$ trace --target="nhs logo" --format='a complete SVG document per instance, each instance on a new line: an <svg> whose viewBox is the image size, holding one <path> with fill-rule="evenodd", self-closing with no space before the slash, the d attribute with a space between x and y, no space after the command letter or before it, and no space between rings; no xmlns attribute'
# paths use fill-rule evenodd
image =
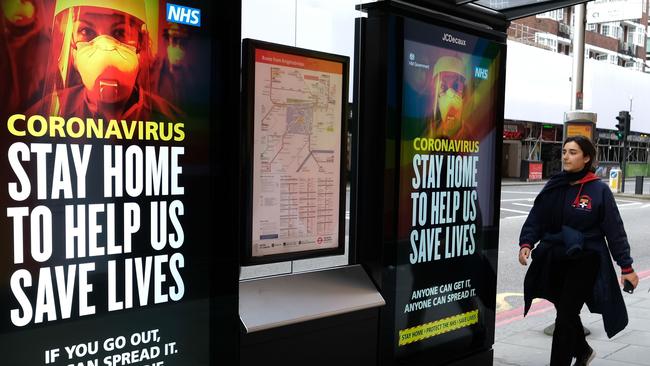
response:
<svg viewBox="0 0 650 366"><path fill-rule="evenodd" d="M201 13L200 9L193 8L169 3L166 3L166 21L200 27L201 23Z"/></svg>
<svg viewBox="0 0 650 366"><path fill-rule="evenodd" d="M488 78L488 69L479 67L477 67L479 66L475 67L474 77L477 78L485 80L489 79Z"/></svg>

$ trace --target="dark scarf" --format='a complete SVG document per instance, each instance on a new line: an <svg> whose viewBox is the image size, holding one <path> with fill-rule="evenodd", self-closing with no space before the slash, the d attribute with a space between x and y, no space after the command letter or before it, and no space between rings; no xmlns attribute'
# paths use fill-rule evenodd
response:
<svg viewBox="0 0 650 366"><path fill-rule="evenodd" d="M540 193L540 195L545 192L560 187L568 186L573 182L578 181L585 177L590 171L594 171L589 167L585 165L585 168L578 172L572 172L562 171L558 173L551 177L544 187Z"/></svg>
<svg viewBox="0 0 650 366"><path fill-rule="evenodd" d="M560 232L563 224L563 214L566 189L571 183L583 179L593 169L586 167L578 172L571 172L563 171L551 177L535 200L535 204L540 206L542 210L542 217L549 219L549 224L546 231L553 233Z"/></svg>

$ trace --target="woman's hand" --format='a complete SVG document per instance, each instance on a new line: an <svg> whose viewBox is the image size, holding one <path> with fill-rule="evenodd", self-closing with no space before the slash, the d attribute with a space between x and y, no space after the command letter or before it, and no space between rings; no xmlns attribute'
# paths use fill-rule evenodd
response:
<svg viewBox="0 0 650 366"><path fill-rule="evenodd" d="M522 247L519 252L519 261L522 265L526 266L527 264L527 259L529 258L531 251L531 249L527 247Z"/></svg>
<svg viewBox="0 0 650 366"><path fill-rule="evenodd" d="M632 283L634 289L635 288L636 288L638 284L639 280L638 275L637 276L636 272L632 272L632 273L621 275L621 279L620 281L621 285L624 285L624 281L627 280Z"/></svg>

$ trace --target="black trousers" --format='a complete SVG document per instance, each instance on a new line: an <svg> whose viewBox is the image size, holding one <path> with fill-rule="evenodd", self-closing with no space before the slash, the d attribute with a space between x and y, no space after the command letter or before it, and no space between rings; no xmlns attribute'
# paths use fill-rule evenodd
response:
<svg viewBox="0 0 650 366"><path fill-rule="evenodd" d="M551 279L552 286L554 290L555 306L557 313L552 343L551 358L550 366L567 366L571 365L572 358L585 353L588 348L579 314L584 304L592 294L594 284L599 267L599 258L597 253L592 251L584 251L570 256L558 256L553 261L553 269Z"/></svg>

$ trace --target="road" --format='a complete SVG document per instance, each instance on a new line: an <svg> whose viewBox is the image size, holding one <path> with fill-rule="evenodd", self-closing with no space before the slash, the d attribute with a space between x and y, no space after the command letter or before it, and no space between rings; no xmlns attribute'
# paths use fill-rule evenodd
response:
<svg viewBox="0 0 650 366"><path fill-rule="evenodd" d="M526 268L520 265L517 259L518 251L518 239L521 228L536 196L543 186L543 183L538 185L510 186L503 186L501 193L501 213L499 243L498 276L497 285L497 312L503 311L518 307L523 305L522 286ZM646 244L650 234L650 226L647 221L650 216L650 200L616 197L617 201L625 227L631 247L631 252L635 262L633 266L637 272L642 272L650 269L650 246ZM626 185L626 192L634 192L634 182L627 180ZM648 197L648 190L646 186L644 191Z"/></svg>

